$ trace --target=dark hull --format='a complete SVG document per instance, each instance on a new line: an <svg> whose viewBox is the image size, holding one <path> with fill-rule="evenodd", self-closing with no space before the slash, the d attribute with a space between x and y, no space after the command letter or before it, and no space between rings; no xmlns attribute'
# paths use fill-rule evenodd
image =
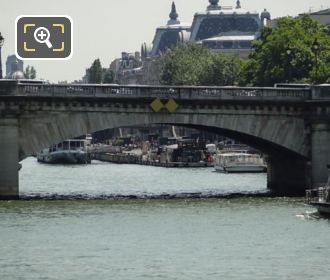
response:
<svg viewBox="0 0 330 280"><path fill-rule="evenodd" d="M87 164L91 163L91 157L89 153L83 152L54 152L56 153L52 153L44 155L42 154L38 155L38 161L41 162L52 164Z"/></svg>
<svg viewBox="0 0 330 280"><path fill-rule="evenodd" d="M267 169L265 166L259 165L241 165L225 166L215 165L215 169L217 172L230 173L263 173L267 171Z"/></svg>
<svg viewBox="0 0 330 280"><path fill-rule="evenodd" d="M310 205L311 205L317 208L317 209L320 214L329 215L330 215L330 203L313 202L311 202Z"/></svg>

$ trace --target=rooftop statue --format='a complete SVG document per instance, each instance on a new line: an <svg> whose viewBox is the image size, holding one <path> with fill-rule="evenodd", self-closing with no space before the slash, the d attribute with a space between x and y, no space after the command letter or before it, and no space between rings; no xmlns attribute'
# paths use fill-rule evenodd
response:
<svg viewBox="0 0 330 280"><path fill-rule="evenodd" d="M220 0L209 0L210 5L209 5L207 9L210 10L219 10L222 8L218 5L219 1Z"/></svg>

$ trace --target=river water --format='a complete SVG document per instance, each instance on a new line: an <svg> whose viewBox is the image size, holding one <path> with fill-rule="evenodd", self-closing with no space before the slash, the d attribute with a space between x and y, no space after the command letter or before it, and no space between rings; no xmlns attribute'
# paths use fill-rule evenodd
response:
<svg viewBox="0 0 330 280"><path fill-rule="evenodd" d="M128 165L119 165L97 162L84 166L55 166L40 164L32 157L24 161L20 176L20 192L23 199L19 201L0 202L0 279L190 279L329 279L328 258L330 254L330 221L317 216L313 208L305 206L301 198L221 197L226 194L241 192L265 192L266 174L250 174L232 175L215 173L210 169L170 169L155 167Z"/></svg>

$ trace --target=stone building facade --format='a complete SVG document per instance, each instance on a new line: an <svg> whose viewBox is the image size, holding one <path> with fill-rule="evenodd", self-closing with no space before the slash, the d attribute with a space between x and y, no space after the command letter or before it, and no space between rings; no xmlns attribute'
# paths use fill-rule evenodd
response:
<svg viewBox="0 0 330 280"><path fill-rule="evenodd" d="M228 54L236 54L243 58L247 58L252 49L252 41L259 37L261 29L271 18L270 13L265 9L261 14L243 9L240 0L236 1L236 6L223 6L219 4L219 0L208 0L209 2L206 11L195 13L192 24L188 23L181 23L178 17L176 6L173 1L169 20L166 25L157 28L151 45L143 43L141 48L139 64L134 67L126 68L122 66L125 61L123 57L112 62L112 66L116 72L116 77L119 84L148 84L153 85L160 84L160 76L162 57L168 50L180 43L191 43L200 44L216 52L220 52Z"/></svg>
<svg viewBox="0 0 330 280"><path fill-rule="evenodd" d="M13 75L19 73L23 73L24 69L24 65L23 61L17 58L16 55L10 55L7 57L6 64L6 78L12 78ZM21 78L24 78L24 74L23 77Z"/></svg>
<svg viewBox="0 0 330 280"><path fill-rule="evenodd" d="M315 12L311 12L310 15L312 18L316 20L320 23L328 26L329 28L329 36L330 34L330 9L326 9L324 10L323 10Z"/></svg>

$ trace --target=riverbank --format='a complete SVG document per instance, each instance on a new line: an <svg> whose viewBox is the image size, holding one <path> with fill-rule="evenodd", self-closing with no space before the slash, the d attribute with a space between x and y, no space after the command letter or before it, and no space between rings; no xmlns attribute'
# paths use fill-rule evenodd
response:
<svg viewBox="0 0 330 280"><path fill-rule="evenodd" d="M142 195L110 195L102 195L102 194L94 196L87 194L61 195L63 194L30 194L21 196L20 200L26 201L31 200L119 200L166 200L182 200L190 199L188 200L211 199L226 199L255 198L274 198L279 197L267 191L263 191L259 192L244 192L221 194L209 194L200 192L192 193L163 194L155 195L150 194ZM303 197L299 198L295 197L304 201Z"/></svg>
<svg viewBox="0 0 330 280"><path fill-rule="evenodd" d="M125 153L117 153L113 154L109 153L99 153L94 155L93 159L98 160L104 162L119 164L136 164L140 165L160 167L171 168L192 168L213 167L214 165L215 164L208 162L166 162L147 160L143 160L142 157L137 155Z"/></svg>

